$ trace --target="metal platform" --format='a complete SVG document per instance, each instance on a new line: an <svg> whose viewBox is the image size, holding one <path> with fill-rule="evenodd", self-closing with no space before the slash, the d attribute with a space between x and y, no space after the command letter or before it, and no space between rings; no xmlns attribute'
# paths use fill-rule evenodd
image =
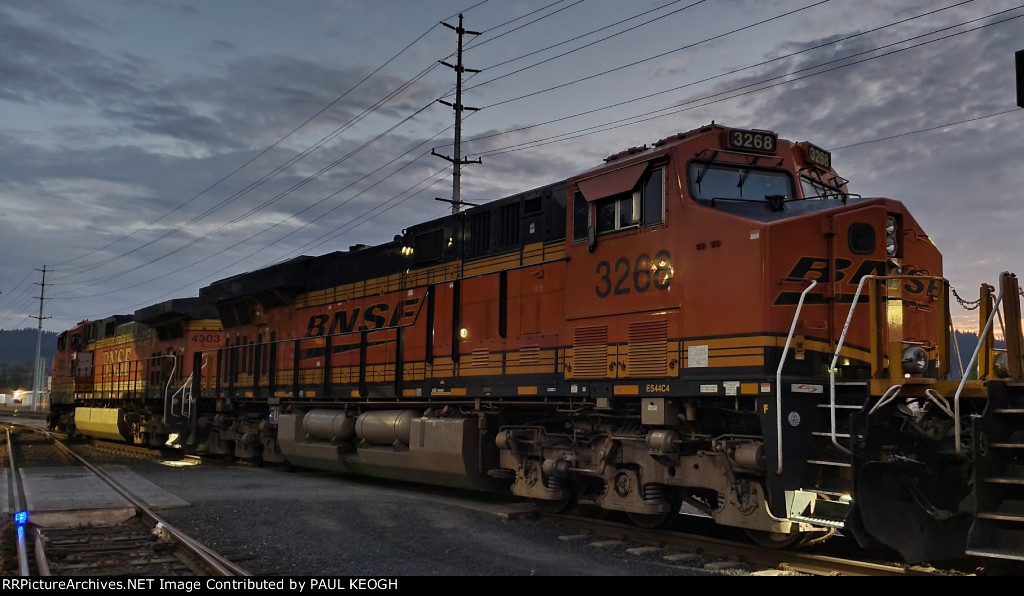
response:
<svg viewBox="0 0 1024 596"><path fill-rule="evenodd" d="M111 524L123 522L135 515L135 507L130 501L116 492L87 470L80 467L54 467L24 468L20 470L29 516L29 523L43 528L57 528L96 524ZM122 466L113 465L100 467L101 471L126 489L139 501L154 509L186 506L189 504Z"/></svg>

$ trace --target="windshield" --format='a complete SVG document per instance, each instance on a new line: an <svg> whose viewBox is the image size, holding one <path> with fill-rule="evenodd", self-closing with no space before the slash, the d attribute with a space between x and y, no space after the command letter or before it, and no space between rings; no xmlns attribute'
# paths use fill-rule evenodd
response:
<svg viewBox="0 0 1024 596"><path fill-rule="evenodd" d="M749 167L695 162L690 164L689 175L692 195L697 199L705 200L718 199L734 199L758 201L765 201L765 196L777 196L794 197L791 178L787 173L775 170L760 170Z"/></svg>
<svg viewBox="0 0 1024 596"><path fill-rule="evenodd" d="M835 188L828 186L823 183L801 175L801 186L805 197L828 198L842 198L846 195L841 191Z"/></svg>

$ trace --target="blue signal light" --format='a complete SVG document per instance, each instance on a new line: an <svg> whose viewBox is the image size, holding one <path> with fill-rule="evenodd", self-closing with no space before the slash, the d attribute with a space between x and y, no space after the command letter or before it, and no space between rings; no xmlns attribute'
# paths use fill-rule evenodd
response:
<svg viewBox="0 0 1024 596"><path fill-rule="evenodd" d="M19 511L14 514L14 520L16 524L20 526L25 525L28 521L29 517L29 513L26 511Z"/></svg>

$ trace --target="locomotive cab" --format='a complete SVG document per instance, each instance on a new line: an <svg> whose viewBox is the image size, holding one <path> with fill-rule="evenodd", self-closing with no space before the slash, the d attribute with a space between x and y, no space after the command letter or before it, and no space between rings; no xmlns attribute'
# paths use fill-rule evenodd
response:
<svg viewBox="0 0 1024 596"><path fill-rule="evenodd" d="M948 284L942 277L940 252L900 202L851 195L827 152L811 144L783 141L770 131L730 129L713 125L610 156L602 167L569 180L566 245L565 378L569 391L593 403L586 433L594 443L568 448L549 438L532 467L524 465L525 441L515 442L517 435L544 443L536 433L509 429L498 438L504 465L519 470L512 492L561 506L582 495L604 509L624 511L640 524L658 525L668 521L683 502L724 524L742 527L758 542L775 546L813 542L845 528L867 543L882 538L911 558L944 557L961 548L966 526L936 528L937 548L915 551L883 528L882 513L863 524L857 494L878 495L874 462L900 458L926 435L934 439L952 424L946 421L930 434L900 435L895 449L887 408L900 412L947 402L957 383L949 380ZM963 461L937 464L930 475L963 474ZM955 498L936 482L933 498L947 506ZM898 509L872 503L871 512Z"/></svg>

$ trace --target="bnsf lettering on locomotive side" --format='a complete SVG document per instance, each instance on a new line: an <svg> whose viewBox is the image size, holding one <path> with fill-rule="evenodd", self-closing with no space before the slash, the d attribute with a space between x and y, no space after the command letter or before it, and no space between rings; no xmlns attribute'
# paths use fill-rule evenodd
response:
<svg viewBox="0 0 1024 596"><path fill-rule="evenodd" d="M643 252L632 261L624 257L618 258L613 265L608 261L603 260L598 263L595 271L600 279L595 288L596 297L605 298L611 295L625 295L634 291L644 293L650 289L665 290L669 288L673 274L671 256L668 250L661 250L652 258Z"/></svg>
<svg viewBox="0 0 1024 596"><path fill-rule="evenodd" d="M937 296L941 290L938 280L932 279L921 280L911 278L904 280L903 289L907 294L923 294L929 296ZM916 268L908 268L904 273L910 275L914 275L920 273Z"/></svg>
<svg viewBox="0 0 1024 596"><path fill-rule="evenodd" d="M399 301L392 305L385 303L377 303L369 306L363 311L361 307L356 307L350 310L340 310L334 313L333 319L329 314L319 314L310 316L307 326L305 337L315 337L340 333L348 333L357 330L379 329L388 326L398 326L403 318L414 316L416 312L415 308L421 299L414 297ZM390 310L390 318L387 316ZM357 325L359 320L363 321Z"/></svg>
<svg viewBox="0 0 1024 596"><path fill-rule="evenodd" d="M106 365L130 361L131 359L132 348L120 348L120 349L108 351L103 353L103 364Z"/></svg>
<svg viewBox="0 0 1024 596"><path fill-rule="evenodd" d="M360 329L373 328L380 328L384 326L386 321L385 313L388 311L389 305L381 303L377 303L367 308L364 315L364 323L360 325Z"/></svg>
<svg viewBox="0 0 1024 596"><path fill-rule="evenodd" d="M836 268L833 281L838 282L847 280L851 283L858 283L864 275L885 275L885 261L864 259L850 277L849 274L853 261L843 258L835 258L835 264ZM788 277L796 279L804 279L822 281L829 280L829 260L825 258L804 256L800 258L791 270Z"/></svg>

